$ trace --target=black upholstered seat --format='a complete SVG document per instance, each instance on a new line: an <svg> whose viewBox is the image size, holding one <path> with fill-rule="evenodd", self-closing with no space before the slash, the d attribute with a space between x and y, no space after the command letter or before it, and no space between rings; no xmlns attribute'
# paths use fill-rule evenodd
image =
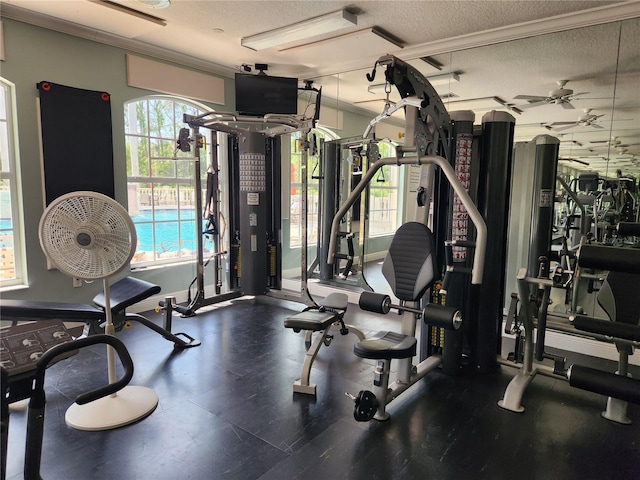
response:
<svg viewBox="0 0 640 480"><path fill-rule="evenodd" d="M355 355L362 358L375 359L394 359L409 358L415 356L417 341L415 337L388 331L381 331L370 337L365 340L359 342L354 345L354 351Z"/></svg>
<svg viewBox="0 0 640 480"><path fill-rule="evenodd" d="M434 281L437 268L435 257L435 247L432 233L426 225L416 222L410 222L404 224L396 231L382 266L382 272L396 297L404 302L417 302ZM390 360L414 357L416 353L416 338L412 335L408 335L387 331L381 331L371 337L354 344L354 354L362 358Z"/></svg>
<svg viewBox="0 0 640 480"><path fill-rule="evenodd" d="M410 222L402 225L397 231L394 236L382 266L382 272L397 298L404 301L418 301L435 280L437 266L435 258L435 249L433 235L429 228L424 224L416 222Z"/></svg>
<svg viewBox="0 0 640 480"><path fill-rule="evenodd" d="M295 330L304 330L319 331L324 330L336 321L336 314L331 312L327 312L315 310L310 310L306 311L300 312L293 316L285 319L284 324L285 328L291 328Z"/></svg>
<svg viewBox="0 0 640 480"><path fill-rule="evenodd" d="M109 290L110 296L110 303L112 312L116 314L123 311L128 307L159 293L161 291L161 287L146 281L133 277L128 276L111 285ZM105 299L104 294L102 291L93 298L93 303L105 309Z"/></svg>

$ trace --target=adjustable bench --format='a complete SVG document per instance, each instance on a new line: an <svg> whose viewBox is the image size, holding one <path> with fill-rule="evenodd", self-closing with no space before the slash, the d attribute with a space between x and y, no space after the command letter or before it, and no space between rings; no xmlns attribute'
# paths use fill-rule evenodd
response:
<svg viewBox="0 0 640 480"><path fill-rule="evenodd" d="M364 339L364 334L358 329L351 325L345 325L343 317L347 310L348 298L346 294L340 293L331 293L318 306L308 307L303 311L285 319L284 326L292 329L296 332L305 331L305 343L307 350L303 365L301 378L295 381L293 385L293 392L316 395L316 385L309 382L311 368L320 348L323 344L329 346L334 336L328 333L335 324L339 326L341 335L347 335L351 330L360 340ZM312 337L314 332L319 332L315 339L312 344Z"/></svg>
<svg viewBox="0 0 640 480"><path fill-rule="evenodd" d="M97 333L103 333L101 326L106 320L104 294L100 293L94 297L93 301L98 307L84 304L53 302L0 299L0 311L3 319L16 321L20 319L25 320L54 319L76 320L86 322L83 337ZM128 321L136 321L150 328L161 335L166 339L174 343L174 348L185 348L197 346L201 343L185 333L170 333L171 323L170 312L165 318L164 328L159 326L138 314L126 313L126 308L151 296L160 292L160 287L145 281L132 277L126 277L110 286L111 309L115 328L119 331Z"/></svg>
<svg viewBox="0 0 640 480"><path fill-rule="evenodd" d="M133 313L127 313L126 309L131 306L154 295L158 294L161 290L159 286L131 276L122 279L110 287L110 303L114 326L118 330L131 321L136 321L157 332L167 340L174 343L174 348L188 348L198 346L202 343L184 332L171 333L171 310L166 310L163 328L157 325L141 315ZM102 292L93 297L93 303L98 306L104 311L105 307L104 293Z"/></svg>

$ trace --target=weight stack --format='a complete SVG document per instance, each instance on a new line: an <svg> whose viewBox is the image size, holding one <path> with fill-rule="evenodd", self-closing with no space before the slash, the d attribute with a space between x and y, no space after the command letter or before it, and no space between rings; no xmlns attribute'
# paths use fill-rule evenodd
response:
<svg viewBox="0 0 640 480"><path fill-rule="evenodd" d="M536 146L535 155L534 178L534 188L532 198L531 228L528 261L528 275L534 277L538 276L539 260L542 256L549 258L551 248L552 234L554 219L554 202L559 146L560 142L557 138L547 135L541 135L532 139Z"/></svg>
<svg viewBox="0 0 640 480"><path fill-rule="evenodd" d="M485 265L482 284L477 288L472 289L474 297L474 304L478 306L477 332L474 357L477 370L481 372L492 372L498 369L497 356L499 352L503 314L508 228L508 218L510 202L512 158L515 120L513 116L505 112L493 111L484 115L482 119L482 145L479 172L477 206L487 226L487 245L485 255Z"/></svg>
<svg viewBox="0 0 640 480"><path fill-rule="evenodd" d="M242 267L241 288L244 295L264 295L267 290L268 268L267 233L267 220L269 216L269 202L267 190L268 183L267 174L269 166L266 151L266 144L265 137L258 133L241 133L238 144L239 154L239 207L240 241L242 256Z"/></svg>

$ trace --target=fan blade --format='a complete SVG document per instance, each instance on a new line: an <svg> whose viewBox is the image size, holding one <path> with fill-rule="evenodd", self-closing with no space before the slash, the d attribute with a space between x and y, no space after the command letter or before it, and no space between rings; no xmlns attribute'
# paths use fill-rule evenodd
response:
<svg viewBox="0 0 640 480"><path fill-rule="evenodd" d="M516 105L516 108L521 109L526 109L544 105L548 104L547 103L546 99L541 101L520 105Z"/></svg>
<svg viewBox="0 0 640 480"><path fill-rule="evenodd" d="M594 123L592 123L589 125L595 128L601 129L605 127L602 126Z"/></svg>
<svg viewBox="0 0 640 480"><path fill-rule="evenodd" d="M591 92L580 92L578 93L574 93L570 96L575 97L579 95L585 95Z"/></svg>
<svg viewBox="0 0 640 480"><path fill-rule="evenodd" d="M572 104L567 101L566 102L562 102L561 104L564 109L573 109L575 108Z"/></svg>
<svg viewBox="0 0 640 480"><path fill-rule="evenodd" d="M613 100L618 98L616 97L585 97L581 98L577 98L574 100ZM589 92L585 92L583 93L587 93ZM579 95L581 94L576 94Z"/></svg>
<svg viewBox="0 0 640 480"><path fill-rule="evenodd" d="M555 131L562 131L573 128L577 126L577 124L573 123L573 124L557 128L554 128Z"/></svg>
<svg viewBox="0 0 640 480"><path fill-rule="evenodd" d="M522 95L518 95L512 98L517 99L519 99L528 100L532 102L544 101L548 98L546 96L542 96Z"/></svg>
<svg viewBox="0 0 640 480"><path fill-rule="evenodd" d="M564 121L566 122L554 122L550 124L549 125L553 127L554 126L574 125L577 123L575 122L568 122Z"/></svg>

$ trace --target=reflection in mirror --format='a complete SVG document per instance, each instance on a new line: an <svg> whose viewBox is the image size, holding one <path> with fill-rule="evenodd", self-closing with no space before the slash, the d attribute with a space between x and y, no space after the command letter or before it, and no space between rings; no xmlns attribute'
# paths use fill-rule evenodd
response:
<svg viewBox="0 0 640 480"><path fill-rule="evenodd" d="M602 205L604 215L595 213L598 221L611 219L614 208L620 218L637 218L637 179L640 175L640 102L637 86L640 82L640 58L637 54L637 46L640 42L640 18L559 32L466 50L416 59L404 58L430 79L449 110L473 110L477 119L490 110L506 110L516 118L515 143L528 143L544 133L560 140L558 172L569 186L577 186L579 175L592 171L599 173L601 192L606 191L598 205ZM386 102L397 102L399 97L395 89L387 92L383 81L372 82L366 90L353 91L356 81L371 71L368 69L315 79L329 103L325 103L321 124L336 128L342 139L363 133L348 118L350 108L366 110L372 119L381 112ZM532 198L530 170L525 169L514 174L512 215L521 214L521 206L531 206ZM556 234L561 235L578 208L571 197L559 185L556 189ZM511 228L509 276L526 263L526 244L529 240L517 226ZM401 111L389 119L392 133L384 136L397 141L404 122ZM365 259L374 253L369 244L376 239L369 227L361 241L365 246ZM341 103L341 91L345 97L354 98L352 108ZM408 202L406 190L400 189L401 204ZM401 207L399 223L409 220ZM579 242L574 234L569 240L569 248ZM623 212L625 203L633 206L631 214ZM601 236L607 230L600 225L594 225Z"/></svg>

